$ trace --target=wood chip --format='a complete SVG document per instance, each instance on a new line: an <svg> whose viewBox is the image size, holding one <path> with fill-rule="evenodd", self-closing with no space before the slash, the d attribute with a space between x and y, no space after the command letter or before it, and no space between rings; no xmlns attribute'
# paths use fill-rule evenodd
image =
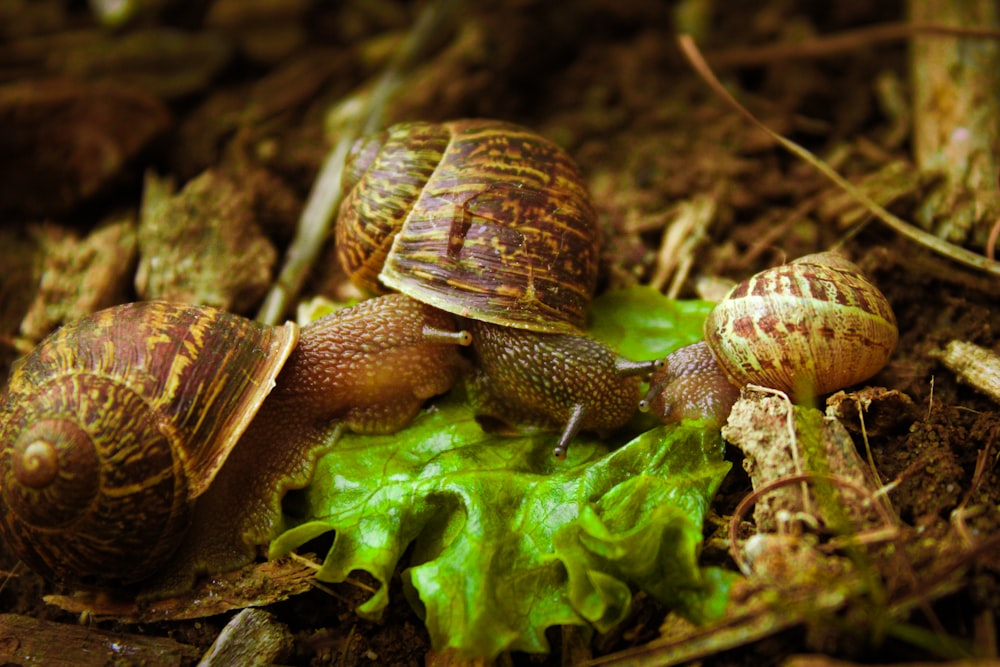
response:
<svg viewBox="0 0 1000 667"><path fill-rule="evenodd" d="M265 667L281 662L290 655L293 647L293 636L286 625L277 621L273 615L265 611L257 609L245 609L230 620L200 662L198 667L215 667L233 665L242 665L246 667Z"/></svg>
<svg viewBox="0 0 1000 667"><path fill-rule="evenodd" d="M280 601L309 590L315 569L303 559L284 558L248 566L239 570L203 579L187 594L147 603L141 603L131 599L112 598L105 593L82 593L75 595L50 595L45 597L46 602L73 613L88 614L97 620L109 618L132 622L171 621L206 617L237 609L263 606Z"/></svg>
<svg viewBox="0 0 1000 667"><path fill-rule="evenodd" d="M962 340L951 340L943 350L932 354L956 374L961 382L969 385L988 396L996 402L1000 404L1000 356L989 349Z"/></svg>
<svg viewBox="0 0 1000 667"><path fill-rule="evenodd" d="M15 614L1 614L0 619L0 664L40 664L56 667L74 667L103 666L113 664L152 664L165 666L190 664L199 654L194 647L166 638L109 632L90 627L53 622Z"/></svg>

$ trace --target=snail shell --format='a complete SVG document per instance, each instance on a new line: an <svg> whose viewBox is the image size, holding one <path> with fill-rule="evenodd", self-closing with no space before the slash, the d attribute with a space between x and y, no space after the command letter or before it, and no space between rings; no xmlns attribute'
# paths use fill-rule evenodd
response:
<svg viewBox="0 0 1000 667"><path fill-rule="evenodd" d="M141 580L162 565L176 547L188 524L192 500L205 492L264 399L298 338L296 326L270 327L214 309L148 302L109 309L61 328L26 358L12 375L0 411L0 479L3 503L0 530L18 553L45 577L99 584L109 573L122 582Z"/></svg>
<svg viewBox="0 0 1000 667"><path fill-rule="evenodd" d="M336 242L339 261L356 284L373 293L394 290L456 315L511 327L550 332L571 332L582 328L596 283L600 235L590 197L574 162L560 147L517 125L493 120L463 120L440 124L404 123L355 143L345 171L345 195L337 223Z"/></svg>
<svg viewBox="0 0 1000 667"><path fill-rule="evenodd" d="M649 392L640 406L665 422L688 418L703 419L714 424L724 423L738 395L738 388L751 383L787 392L793 399L801 401L861 382L883 369L898 342L898 327L887 298L849 261L834 252L806 255L788 264L767 269L736 285L710 313L704 326L705 341L679 349L666 357L663 368L652 375Z"/></svg>
<svg viewBox="0 0 1000 667"><path fill-rule="evenodd" d="M735 286L711 312L705 324L705 339L723 370L738 386L753 383L801 396L822 395L860 382L875 374L887 363L899 340L895 317L886 298L861 272L857 266L836 253L827 252L804 256L786 264L765 270Z"/></svg>

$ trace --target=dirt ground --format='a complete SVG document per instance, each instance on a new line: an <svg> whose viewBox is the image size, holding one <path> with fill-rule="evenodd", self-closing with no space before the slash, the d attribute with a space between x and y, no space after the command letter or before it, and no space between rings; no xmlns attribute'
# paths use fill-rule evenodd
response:
<svg viewBox="0 0 1000 667"><path fill-rule="evenodd" d="M711 665L804 664L805 657L878 663L997 655L995 615L1000 611L1000 481L996 469L1000 415L996 401L959 379L935 355L954 339L1000 352L998 274L967 267L887 227L838 186L752 125L697 75L678 49L676 34L689 32L724 85L765 125L814 152L874 200L905 220L948 234L949 242L983 256L997 215L997 182L961 185L918 164L920 124L934 122L933 113L915 111L914 82L933 61L916 65L909 32L877 37L863 29L905 22L907 7L898 2L666 2L631 0L554 3L526 0L458 4L426 42L386 107L383 122L494 116L523 124L558 142L576 158L590 186L605 235L600 289L646 283L683 298L718 295L718 280L736 280L799 255L836 246L856 261L889 299L899 323L900 343L889 364L866 384L899 393L874 396L865 431L850 429L862 458L870 457L898 523L868 554L884 600L850 599L826 615L804 613L690 657ZM0 245L0 355L6 367L52 328L92 309L153 294L159 275L136 259L136 244L171 243L169 230L136 231L136 222L155 208L157 178L180 187L211 169L205 192L190 207L221 206L257 222L255 236L237 251L247 265L213 272L238 276L221 306L253 317L277 268L328 148L428 3L138 2L140 14L121 28L102 27L85 3L11 0L0 4ZM397 589L387 616L378 624L357 618L352 610L367 594L361 586L340 583L331 591L314 589L266 607L293 636L283 665L447 664L447 656L428 656L428 633ZM0 563L11 574L0 592L0 612L96 631L170 640L173 664L190 664L214 641L233 613L189 621L138 624L82 618L41 601L59 591L5 556ZM579 637L550 632L556 651L550 656L504 655L499 664L556 665L647 647L648 652L616 664L669 664L657 648L669 610L640 594L629 620L579 653ZM734 468L714 504L715 518L706 528L704 562L734 569L724 531L751 487L733 447ZM350 294L326 247L302 293ZM796 590L821 595L818 575ZM0 647L18 634L10 618ZM995 116L986 142L997 152ZM968 225L957 231L947 222L963 215ZM125 652L115 664L131 664L137 654Z"/></svg>

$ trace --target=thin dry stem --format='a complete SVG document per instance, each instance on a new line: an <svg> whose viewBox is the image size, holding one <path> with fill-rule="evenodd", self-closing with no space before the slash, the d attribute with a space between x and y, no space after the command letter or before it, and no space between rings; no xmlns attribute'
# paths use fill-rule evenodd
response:
<svg viewBox="0 0 1000 667"><path fill-rule="evenodd" d="M730 521L728 534L730 545L730 554L738 568L744 575L749 575L751 571L738 546L739 540L738 535L739 525L750 508L757 500L773 490L794 484L804 484L816 480L824 480L855 492L861 498L868 501L883 521L883 529L895 529L895 520L882 504L877 502L873 493L863 486L841 476L816 473L799 473L770 481L755 489L742 499L734 510Z"/></svg>
<svg viewBox="0 0 1000 667"><path fill-rule="evenodd" d="M789 435L789 445L796 473L803 475L804 471L801 462L794 419L794 406L787 393L779 390L754 384L748 384L747 388L761 393L773 395L782 400L786 407L786 425ZM807 485L804 481L801 486L803 507L805 512L812 513L812 507Z"/></svg>
<svg viewBox="0 0 1000 667"><path fill-rule="evenodd" d="M328 235L331 223L342 198L341 187L343 172L347 155L356 138L361 134L373 132L381 127L389 101L402 83L407 72L420 61L426 49L451 21L457 2L453 0L438 0L427 5L402 44L377 81L366 103L351 122L345 124L345 130L323 164L301 214L296 234L286 253L284 264L258 313L257 320L274 325L283 318L289 307L289 302L297 296L306 276L311 269Z"/></svg>
<svg viewBox="0 0 1000 667"><path fill-rule="evenodd" d="M706 60L715 68L736 67L754 67L774 62L779 62L791 59L820 58L835 56L843 53L856 51L876 44L901 41L918 34L970 37L989 39L1000 39L1000 31L986 28L957 27L928 23L890 23L850 30L793 43L777 44L761 47L728 49L706 53Z"/></svg>
<svg viewBox="0 0 1000 667"><path fill-rule="evenodd" d="M906 238L954 261L977 270L1000 276L1000 263L943 240L908 223L892 214L854 186L826 163L805 148L772 130L745 108L723 87L710 68L690 36L681 34L678 39L682 52L695 70L726 103L794 155L811 165L827 178L853 197L887 227Z"/></svg>

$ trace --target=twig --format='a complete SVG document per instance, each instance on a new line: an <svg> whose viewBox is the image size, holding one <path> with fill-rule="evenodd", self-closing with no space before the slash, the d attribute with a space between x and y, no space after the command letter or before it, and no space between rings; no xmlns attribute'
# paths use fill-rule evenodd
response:
<svg viewBox="0 0 1000 667"><path fill-rule="evenodd" d="M986 248L987 257L991 260L996 260L996 247L997 241L1000 236L1000 219L999 217L992 227L987 241Z"/></svg>
<svg viewBox="0 0 1000 667"><path fill-rule="evenodd" d="M296 234L286 253L283 267L260 309L257 319L272 325L284 318L289 303L298 293L328 234L330 224L342 198L341 183L347 155L356 138L362 134L374 132L381 127L389 100L402 83L405 76L422 57L427 47L442 30L449 25L459 0L438 0L427 5L374 86L366 103L352 122L348 122L336 145L324 161L300 217Z"/></svg>
<svg viewBox="0 0 1000 667"><path fill-rule="evenodd" d="M792 59L829 57L879 43L900 41L916 34L969 37L987 39L1000 39L1000 31L987 28L958 27L928 23L891 23L880 25L870 26L792 43L782 43L760 47L729 49L706 53L706 58L713 68L748 67Z"/></svg>
<svg viewBox="0 0 1000 667"><path fill-rule="evenodd" d="M823 175L857 200L885 225L897 233L961 264L1000 277L1000 263L945 241L906 222L892 214L855 187L822 160L806 149L769 128L744 107L723 87L709 67L690 35L678 35L678 41L682 52L696 71L731 107L793 154L813 166Z"/></svg>
<svg viewBox="0 0 1000 667"><path fill-rule="evenodd" d="M868 501L883 522L883 528L895 530L895 523L891 514L879 503L874 501L874 497L871 491L863 486L839 475L806 472L775 479L763 484L745 496L733 511L728 530L730 555L740 571L747 575L753 571L744 559L739 546L739 527L749 508L755 504L758 499L777 489L792 485L807 483L813 481L825 481L852 491L861 498Z"/></svg>

